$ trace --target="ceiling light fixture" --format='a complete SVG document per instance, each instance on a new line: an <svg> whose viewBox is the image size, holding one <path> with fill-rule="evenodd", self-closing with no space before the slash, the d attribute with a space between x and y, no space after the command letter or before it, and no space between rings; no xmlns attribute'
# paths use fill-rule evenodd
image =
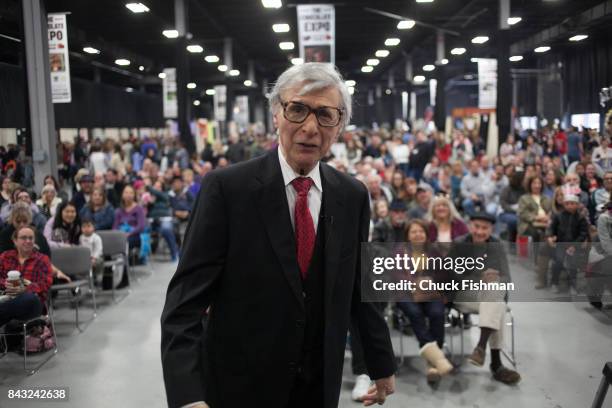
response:
<svg viewBox="0 0 612 408"><path fill-rule="evenodd" d="M89 46L83 48L83 51L90 54L100 54L100 50L97 49Z"/></svg>
<svg viewBox="0 0 612 408"><path fill-rule="evenodd" d="M140 65L138 69L140 70L138 71L142 71L140 72L144 71L145 67L141 65Z"/></svg>
<svg viewBox="0 0 612 408"><path fill-rule="evenodd" d="M160 72L158 75L159 78L162 79L166 78L166 73L164 72Z"/></svg>
<svg viewBox="0 0 612 408"><path fill-rule="evenodd" d="M130 65L130 60L121 58L115 60L115 64L121 66L126 66Z"/></svg>
<svg viewBox="0 0 612 408"><path fill-rule="evenodd" d="M162 33L165 37L170 38L176 38L179 36L179 32L177 30L171 29L169 30L163 30Z"/></svg>
<svg viewBox="0 0 612 408"><path fill-rule="evenodd" d="M449 62L450 61L446 58L443 58L440 62L441 65L447 65Z"/></svg>
<svg viewBox="0 0 612 408"><path fill-rule="evenodd" d="M195 106L199 106L200 105L200 101L196 99L196 100L193 101L193 105Z"/></svg>
<svg viewBox="0 0 612 408"><path fill-rule="evenodd" d="M431 3L435 0L416 0L416 3Z"/></svg>
<svg viewBox="0 0 612 408"><path fill-rule="evenodd" d="M215 89L209 88L211 89L206 89L205 94L209 96L215 95Z"/></svg>
<svg viewBox="0 0 612 408"><path fill-rule="evenodd" d="M349 88L348 86L348 91L350 95L353 95L355 91L355 88L351 86Z"/></svg>
<svg viewBox="0 0 612 408"><path fill-rule="evenodd" d="M517 62L523 60L523 56L521 55L517 55L509 57L509 61L513 62Z"/></svg>
<svg viewBox="0 0 612 408"><path fill-rule="evenodd" d="M375 66L377 66L380 62L380 60L373 58L374 59L369 59L366 61L366 65Z"/></svg>
<svg viewBox="0 0 612 408"><path fill-rule="evenodd" d="M222 64L218 66L218 70L222 72L226 72L228 69L227 65Z"/></svg>
<svg viewBox="0 0 612 408"><path fill-rule="evenodd" d="M512 26L522 21L522 18L520 17L510 17L507 19L507 23Z"/></svg>
<svg viewBox="0 0 612 408"><path fill-rule="evenodd" d="M233 69L231 70L230 70L228 74L230 75L228 76L234 76L232 77L238 76L240 75L240 71L237 69Z"/></svg>
<svg viewBox="0 0 612 408"><path fill-rule="evenodd" d="M202 46L195 44L191 44L193 45L189 45L185 48L191 53L202 53L204 49L203 48Z"/></svg>
<svg viewBox="0 0 612 408"><path fill-rule="evenodd" d="M277 24L273 24L272 28L274 32L279 33L283 33L291 31L290 30L290 28L289 24L281 23Z"/></svg>
<svg viewBox="0 0 612 408"><path fill-rule="evenodd" d="M569 41L576 42L581 41L589 37L587 36L589 35L580 34L578 35L576 35L569 38Z"/></svg>
<svg viewBox="0 0 612 408"><path fill-rule="evenodd" d="M454 48L451 50L451 54L454 55L461 55L465 53L466 51L466 49L464 48Z"/></svg>
<svg viewBox="0 0 612 408"><path fill-rule="evenodd" d="M187 84L187 88L190 89L195 89L197 85L196 84L196 83L191 82Z"/></svg>
<svg viewBox="0 0 612 408"><path fill-rule="evenodd" d="M296 57L291 59L291 63L294 65L300 65L304 63L304 60L302 58Z"/></svg>
<svg viewBox="0 0 612 408"><path fill-rule="evenodd" d="M126 90L126 92L130 93L134 91L135 90L131 87L128 87L124 90Z"/></svg>
<svg viewBox="0 0 612 408"><path fill-rule="evenodd" d="M478 61L479 59L475 57L473 57L470 59L472 63L478 63Z"/></svg>
<svg viewBox="0 0 612 408"><path fill-rule="evenodd" d="M543 53L548 51L552 48L549 46L541 46L534 49L534 52L539 53Z"/></svg>
<svg viewBox="0 0 612 408"><path fill-rule="evenodd" d="M294 43L289 41L290 42L280 42L279 44L279 48L282 50L293 50L295 47Z"/></svg>
<svg viewBox="0 0 612 408"><path fill-rule="evenodd" d="M380 58L384 58L388 56L390 52L387 50L381 49L383 50L377 50L375 54L375 56Z"/></svg>
<svg viewBox="0 0 612 408"><path fill-rule="evenodd" d="M142 3L127 3L125 6L131 11L134 13L142 13L150 11L148 7Z"/></svg>
<svg viewBox="0 0 612 408"><path fill-rule="evenodd" d="M474 44L483 44L490 40L488 36L476 36L470 41Z"/></svg>
<svg viewBox="0 0 612 408"><path fill-rule="evenodd" d="M262 0L262 3L263 7L268 8L274 8L278 9L278 8L282 7L282 1L280 0Z"/></svg>
<svg viewBox="0 0 612 408"><path fill-rule="evenodd" d="M216 55L208 55L204 58L206 62L211 63L216 63L220 61L220 58Z"/></svg>
<svg viewBox="0 0 612 408"><path fill-rule="evenodd" d="M397 25L397 29L404 30L408 29L412 29L415 25L417 23L413 20L401 20Z"/></svg>
<svg viewBox="0 0 612 408"><path fill-rule="evenodd" d="M362 72L367 73L372 72L374 68L372 66L366 65L367 66L362 66L361 69Z"/></svg>
<svg viewBox="0 0 612 408"><path fill-rule="evenodd" d="M415 83L421 83L425 82L426 78L425 77L421 75L416 75L418 76L414 76L413 81Z"/></svg>
<svg viewBox="0 0 612 408"><path fill-rule="evenodd" d="M385 46L395 46L399 45L400 41L400 39L398 38L387 38L385 41Z"/></svg>
<svg viewBox="0 0 612 408"><path fill-rule="evenodd" d="M435 66L431 64L427 64L429 65L425 65L422 67L423 71L427 72L431 72L431 71L435 70Z"/></svg>
<svg viewBox="0 0 612 408"><path fill-rule="evenodd" d="M249 87L253 85L252 81L248 79L244 81L243 84L247 87Z"/></svg>
<svg viewBox="0 0 612 408"><path fill-rule="evenodd" d="M355 87L356 83L356 81L352 80L346 80L345 83L347 87Z"/></svg>

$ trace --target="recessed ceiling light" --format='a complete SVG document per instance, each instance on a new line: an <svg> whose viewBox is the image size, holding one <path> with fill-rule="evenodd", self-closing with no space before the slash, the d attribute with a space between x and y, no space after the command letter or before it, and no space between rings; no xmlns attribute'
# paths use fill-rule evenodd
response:
<svg viewBox="0 0 612 408"><path fill-rule="evenodd" d="M380 62L380 60L373 58L374 59L369 59L366 61L366 65L377 66Z"/></svg>
<svg viewBox="0 0 612 408"><path fill-rule="evenodd" d="M541 46L534 49L534 52L539 53L543 53L548 51L552 48L549 46Z"/></svg>
<svg viewBox="0 0 612 408"><path fill-rule="evenodd" d="M218 66L218 70L222 72L226 72L228 69L227 65L222 64Z"/></svg>
<svg viewBox="0 0 612 408"><path fill-rule="evenodd" d="M423 66L423 71L429 72L435 70L435 66L430 64Z"/></svg>
<svg viewBox="0 0 612 408"><path fill-rule="evenodd" d="M476 37L475 37L470 41L474 44L481 44L486 43L489 39L489 37L487 36L478 36Z"/></svg>
<svg viewBox="0 0 612 408"><path fill-rule="evenodd" d="M187 84L187 88L190 89L195 89L197 85L196 84L196 83L191 82Z"/></svg>
<svg viewBox="0 0 612 408"><path fill-rule="evenodd" d="M280 0L262 0L262 5L266 8L278 8L282 7L282 1Z"/></svg>
<svg viewBox="0 0 612 408"><path fill-rule="evenodd" d="M99 54L100 52L101 51L97 49L89 46L83 48L83 51L90 54Z"/></svg>
<svg viewBox="0 0 612 408"><path fill-rule="evenodd" d="M115 62L116 65L125 66L126 66L130 65L130 61L127 59L126 59L120 58L122 59L116 59Z"/></svg>
<svg viewBox="0 0 612 408"><path fill-rule="evenodd" d="M400 43L400 39L398 38L389 38L385 40L385 46L396 46Z"/></svg>
<svg viewBox="0 0 612 408"><path fill-rule="evenodd" d="M416 0L417 3L431 3L435 0Z"/></svg>
<svg viewBox="0 0 612 408"><path fill-rule="evenodd" d="M293 42L280 42L279 44L279 48L282 50L293 50L295 46Z"/></svg>
<svg viewBox="0 0 612 408"><path fill-rule="evenodd" d="M440 62L441 65L447 65L449 62L450 61L446 58L443 58Z"/></svg>
<svg viewBox="0 0 612 408"><path fill-rule="evenodd" d="M470 59L472 63L478 63L478 61L479 59L475 57L473 57Z"/></svg>
<svg viewBox="0 0 612 408"><path fill-rule="evenodd" d="M356 85L356 81L352 80L346 80L345 83L347 87L354 87Z"/></svg>
<svg viewBox="0 0 612 408"><path fill-rule="evenodd" d="M392 93L391 89L386 89L385 92L385 94L390 95Z"/></svg>
<svg viewBox="0 0 612 408"><path fill-rule="evenodd" d="M130 87L126 87L126 92L130 93L134 91L134 89Z"/></svg>
<svg viewBox="0 0 612 408"><path fill-rule="evenodd" d="M160 72L158 75L159 78L162 79L166 78L166 73L164 72Z"/></svg>
<svg viewBox="0 0 612 408"><path fill-rule="evenodd" d="M418 76L414 76L413 81L413 82L417 83L421 83L425 82L426 78L425 77L421 75L416 75Z"/></svg>
<svg viewBox="0 0 612 408"><path fill-rule="evenodd" d="M304 60L302 58L296 57L291 59L291 63L294 65L300 65L304 63Z"/></svg>
<svg viewBox="0 0 612 408"><path fill-rule="evenodd" d="M253 86L251 85L253 84L251 80L248 79L244 81L243 84L247 87Z"/></svg>
<svg viewBox="0 0 612 408"><path fill-rule="evenodd" d="M274 32L279 33L283 33L291 31L290 30L290 28L289 24L281 23L277 24L273 24L272 28Z"/></svg>
<svg viewBox="0 0 612 408"><path fill-rule="evenodd" d="M384 58L388 56L390 52L387 50L377 50L375 54L375 56L380 58Z"/></svg>
<svg viewBox="0 0 612 408"><path fill-rule="evenodd" d="M195 106L199 106L200 105L200 101L196 99L196 100L193 101L193 105Z"/></svg>
<svg viewBox="0 0 612 408"><path fill-rule="evenodd" d="M176 30L172 29L170 30L163 30L162 33L165 37L170 38L176 38L179 36L179 32Z"/></svg>
<svg viewBox="0 0 612 408"><path fill-rule="evenodd" d="M415 25L416 24L414 20L402 20L397 24L397 28L401 30L408 29L412 29Z"/></svg>
<svg viewBox="0 0 612 408"><path fill-rule="evenodd" d="M200 53L204 50L202 46L195 44L191 44L193 45L189 45L185 48L191 53Z"/></svg>
<svg viewBox="0 0 612 408"><path fill-rule="evenodd" d="M209 55L205 56L205 61L209 63L216 63L220 61L220 58L216 55Z"/></svg>
<svg viewBox="0 0 612 408"><path fill-rule="evenodd" d="M581 41L589 37L587 36L589 35L585 35L581 34L582 35L576 35L569 38L569 41L576 42Z"/></svg>
<svg viewBox="0 0 612 408"><path fill-rule="evenodd" d="M139 71L144 71L145 67L141 65L139 67Z"/></svg>
<svg viewBox="0 0 612 408"><path fill-rule="evenodd" d="M517 62L523 60L523 56L521 55L517 55L509 57L509 61L513 62Z"/></svg>
<svg viewBox="0 0 612 408"><path fill-rule="evenodd" d="M229 75L232 76L238 76L240 75L240 71L237 69L233 69L229 71Z"/></svg>
<svg viewBox="0 0 612 408"><path fill-rule="evenodd" d="M466 49L464 48L454 48L451 50L451 54L454 55L461 55L465 53L466 51Z"/></svg>
<svg viewBox="0 0 612 408"><path fill-rule="evenodd" d="M354 94L355 90L355 88L351 86L349 86L348 89L349 94L352 95Z"/></svg>
<svg viewBox="0 0 612 408"><path fill-rule="evenodd" d="M209 88L211 89L206 89L205 94L210 96L215 95L215 89Z"/></svg>
<svg viewBox="0 0 612 408"><path fill-rule="evenodd" d="M374 68L371 66L365 65L367 66L362 66L361 69L362 72L367 73L372 72Z"/></svg>
<svg viewBox="0 0 612 408"><path fill-rule="evenodd" d="M148 12L149 8L145 5L142 3L127 3L125 6L131 11L134 13L141 13Z"/></svg>
<svg viewBox="0 0 612 408"><path fill-rule="evenodd" d="M522 18L520 17L510 17L507 19L507 23L510 25L514 25L522 21Z"/></svg>

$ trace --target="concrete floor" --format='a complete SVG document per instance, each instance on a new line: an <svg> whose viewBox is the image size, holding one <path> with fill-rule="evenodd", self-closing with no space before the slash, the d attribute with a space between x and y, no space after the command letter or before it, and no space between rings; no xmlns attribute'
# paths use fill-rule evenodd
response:
<svg viewBox="0 0 612 408"><path fill-rule="evenodd" d="M96 320L80 335L72 326L73 311L65 307L56 313L60 352L33 376L25 376L20 370L21 357L12 353L0 360L0 407L80 407L97 408L120 407L165 407L165 396L161 373L159 343L160 335L159 320L168 281L173 272L174 264L159 262L153 264L155 274L143 278L134 286L131 294L117 305L104 304ZM513 303L512 307L516 320L516 347L519 370L524 380L517 386L509 387L491 380L487 370L463 364L456 373L442 380L436 390L428 386L424 378L424 368L413 337L404 337L406 361L397 378L397 393L389 398L386 407L437 407L501 407L572 408L589 406L600 381L603 362L612 359L612 318L594 310L584 303ZM6 395L10 388L43 387L70 387L69 402L57 403L9 400ZM348 352L340 407L358 407L349 397L353 383ZM466 334L466 352L470 352L478 334L477 328ZM514 274L515 280L528 282L534 278L533 273L523 270ZM393 338L398 353L398 333L394 331ZM612 408L612 394L603 406ZM87 307L83 312L85 320L91 316Z"/></svg>

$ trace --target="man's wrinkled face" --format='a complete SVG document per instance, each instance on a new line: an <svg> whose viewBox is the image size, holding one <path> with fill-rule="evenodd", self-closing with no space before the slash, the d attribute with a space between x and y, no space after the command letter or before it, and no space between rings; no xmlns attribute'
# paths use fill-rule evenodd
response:
<svg viewBox="0 0 612 408"><path fill-rule="evenodd" d="M282 105L276 111L274 115L274 123L279 132L280 145L288 163L296 172L305 174L311 170L321 158L327 154L331 145L339 135L342 124L342 119L336 126L330 127L321 126L318 122L314 112L310 113L302 123L293 123L285 118ZM313 109L324 107L342 108L341 96L338 90L330 87L313 91L305 95L298 95L303 86L299 85L283 92L281 96L282 103L297 102Z"/></svg>
<svg viewBox="0 0 612 408"><path fill-rule="evenodd" d="M483 220L478 219L470 221L469 227L474 243L483 243L487 241L490 237L492 233L493 226L490 222Z"/></svg>

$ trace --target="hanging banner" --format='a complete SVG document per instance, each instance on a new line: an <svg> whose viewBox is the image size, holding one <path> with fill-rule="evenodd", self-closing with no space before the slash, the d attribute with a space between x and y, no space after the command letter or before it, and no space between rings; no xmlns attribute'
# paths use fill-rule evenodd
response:
<svg viewBox="0 0 612 408"><path fill-rule="evenodd" d="M227 89L226 85L218 85L214 87L215 92L214 97L214 114L215 120L220 121L226 121L226 107Z"/></svg>
<svg viewBox="0 0 612 408"><path fill-rule="evenodd" d="M53 14L48 14L48 43L51 81L52 103L71 103L71 89L69 59L68 41L66 15L64 14Z"/></svg>
<svg viewBox="0 0 612 408"><path fill-rule="evenodd" d="M484 109L495 109L497 104L497 59L490 59L478 58L479 93L479 108Z"/></svg>
<svg viewBox="0 0 612 408"><path fill-rule="evenodd" d="M233 119L238 125L242 130L246 130L249 123L249 113L248 96L244 95L240 95L235 98Z"/></svg>
<svg viewBox="0 0 612 408"><path fill-rule="evenodd" d="M163 110L164 118L169 119L173 118L177 118L178 114L177 95L176 68L165 68L163 72L165 75L163 79Z"/></svg>
<svg viewBox="0 0 612 408"><path fill-rule="evenodd" d="M299 44L300 56L304 62L326 62L335 63L335 10L333 5L320 4L318 5L297 5L298 29Z"/></svg>

